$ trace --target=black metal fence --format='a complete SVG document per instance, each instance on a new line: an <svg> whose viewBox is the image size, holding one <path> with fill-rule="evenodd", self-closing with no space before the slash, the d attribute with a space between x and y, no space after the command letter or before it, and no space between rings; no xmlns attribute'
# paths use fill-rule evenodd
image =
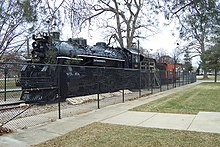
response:
<svg viewBox="0 0 220 147"><path fill-rule="evenodd" d="M167 90L194 82L196 81L196 75L192 73L185 71L172 72L173 76L172 77L168 71L155 71L132 69L113 68L101 67L91 67L67 65L48 65L28 63L0 63L0 126L6 127L12 129L25 129L25 128L47 122L55 121L56 119L71 116L113 104L123 102L154 93Z"/></svg>

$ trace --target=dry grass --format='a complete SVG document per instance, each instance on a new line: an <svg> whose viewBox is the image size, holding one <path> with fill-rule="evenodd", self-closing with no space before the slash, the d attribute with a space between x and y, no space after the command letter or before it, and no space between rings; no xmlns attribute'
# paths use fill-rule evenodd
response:
<svg viewBox="0 0 220 147"><path fill-rule="evenodd" d="M172 113L177 113L192 114L196 114L200 111L220 112L220 83L203 83L185 91L182 91L182 93L176 93L146 104L140 106L133 109L131 110L136 111L149 111L153 112Z"/></svg>
<svg viewBox="0 0 220 147"><path fill-rule="evenodd" d="M78 129L67 134L34 146L37 147L100 147L126 147L165 146L185 146L187 147L192 146L207 147L207 146L211 147L220 146L220 134L185 131L162 129L146 128L117 125L100 123L94 123ZM183 113L196 113L199 111L220 111L220 83L204 83L182 93L177 93L153 102L140 106L132 110L145 111L168 112Z"/></svg>
<svg viewBox="0 0 220 147"><path fill-rule="evenodd" d="M196 146L203 147L220 146L220 134L204 133L185 131L170 130L160 129L146 128L125 126L119 125L115 125L99 123L94 123L87 126L80 128L65 135L43 143L34 146L37 147L134 147L157 146L155 147L162 146L184 146L188 147L190 146L194 147Z"/></svg>

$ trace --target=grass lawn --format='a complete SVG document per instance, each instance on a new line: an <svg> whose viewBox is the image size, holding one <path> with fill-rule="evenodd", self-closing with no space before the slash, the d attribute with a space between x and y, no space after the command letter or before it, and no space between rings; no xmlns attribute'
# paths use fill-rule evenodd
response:
<svg viewBox="0 0 220 147"><path fill-rule="evenodd" d="M174 113L195 114L196 114L200 111L220 112L220 83L202 83L188 90L173 94L157 100L151 102L132 109L130 110L137 111L148 111L155 112Z"/></svg>
<svg viewBox="0 0 220 147"><path fill-rule="evenodd" d="M127 126L117 125L98 123L94 123L81 128L80 128L65 135L43 143L34 146L37 147L111 147L128 147L161 146L184 146L188 147L190 146L194 147L196 146L203 147L220 146L220 134L204 133L185 131L170 130L162 129L145 128L137 127L131 127Z"/></svg>
<svg viewBox="0 0 220 147"><path fill-rule="evenodd" d="M220 145L220 134L185 131L176 130L160 129L151 128L135 127L119 125L99 123L93 123L68 133L62 136L34 146L37 147L88 147L86 146L93 147L122 147L161 146L187 146L195 147L193 146L206 147L214 147ZM197 113L200 111L216 111L220 112L220 83L203 83L196 86L181 93L176 93L133 109L131 110L144 111L164 112L181 113Z"/></svg>
<svg viewBox="0 0 220 147"><path fill-rule="evenodd" d="M10 89L19 88L16 86L16 82L13 78L13 80L8 80L7 78L6 83L6 89ZM0 84L0 89L4 89L4 84L5 84L3 79L2 81L1 79Z"/></svg>

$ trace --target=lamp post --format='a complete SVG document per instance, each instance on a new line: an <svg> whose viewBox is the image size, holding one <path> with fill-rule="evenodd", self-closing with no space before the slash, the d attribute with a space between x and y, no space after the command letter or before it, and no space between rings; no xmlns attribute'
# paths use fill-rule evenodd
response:
<svg viewBox="0 0 220 147"><path fill-rule="evenodd" d="M176 85L177 75L176 66L177 60L176 59L176 55L174 55L174 86L176 89Z"/></svg>
<svg viewBox="0 0 220 147"><path fill-rule="evenodd" d="M177 73L176 69L177 59L176 54L178 47L179 49L179 44L178 41L176 45L178 46L175 48L174 57L174 67L173 72L174 70L173 74L173 78L174 80L173 87L177 88L176 87Z"/></svg>

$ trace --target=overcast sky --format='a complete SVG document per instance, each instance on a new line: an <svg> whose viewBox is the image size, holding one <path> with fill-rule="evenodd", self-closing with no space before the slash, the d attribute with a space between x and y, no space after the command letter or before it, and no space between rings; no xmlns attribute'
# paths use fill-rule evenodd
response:
<svg viewBox="0 0 220 147"><path fill-rule="evenodd" d="M171 32L172 27L166 26L162 28L159 28L162 30L158 30L158 33L153 36L149 37L146 39L140 39L140 46L144 47L146 49L152 49L155 51L158 49L163 48L169 52L167 53L172 52L172 51L176 46L176 42L178 42L178 37L172 35L172 30ZM104 36L102 34L102 30L99 29L94 27L93 30L88 33L88 31L89 30L85 29L76 37L82 37L86 39L87 39L88 44L91 45L95 44L97 42L101 42L99 41L105 42L108 40L104 40ZM68 31L68 28L64 28L63 30L63 34L64 38L62 39L66 39L71 37L71 33L72 32Z"/></svg>
<svg viewBox="0 0 220 147"><path fill-rule="evenodd" d="M177 42L181 45L179 46L184 46L184 42L179 39L178 31L175 31L176 25L174 24L170 24L172 25L162 25L160 26L160 30L158 30L158 33L153 36L149 37L146 39L141 39L140 42L140 46L144 48L146 50L150 51L151 54L156 52L157 50L161 49L165 50L168 55L172 56L172 55L174 51L178 46L177 47ZM99 29L95 27L93 27L93 30L88 32L88 29L85 29L75 38L80 37L87 39L88 46L89 45L93 45L97 42L106 42L109 40L104 40L104 36L103 35L102 30ZM67 40L65 39L71 38L71 33L69 30L69 28L65 27L67 28L63 28L62 32L63 32L63 38L61 39ZM194 58L192 61L193 66L196 66L197 68L198 64L199 58Z"/></svg>

